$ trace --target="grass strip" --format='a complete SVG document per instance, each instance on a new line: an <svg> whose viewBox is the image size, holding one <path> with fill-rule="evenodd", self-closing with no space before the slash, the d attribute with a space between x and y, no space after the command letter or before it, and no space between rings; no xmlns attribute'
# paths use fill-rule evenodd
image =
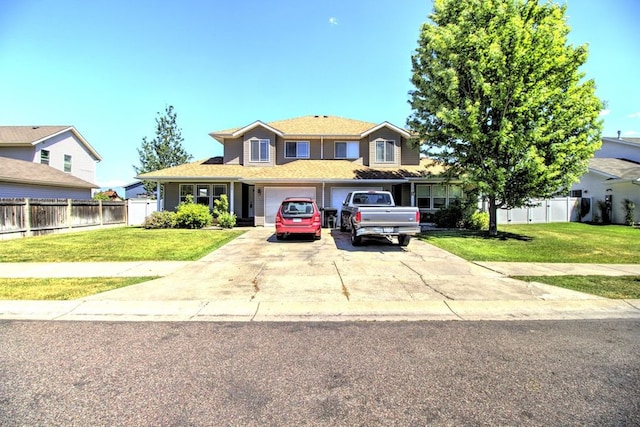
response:
<svg viewBox="0 0 640 427"><path fill-rule="evenodd" d="M80 278L0 278L0 299L9 300L71 300L151 280L157 278L157 276L150 276L146 277L102 277Z"/></svg>
<svg viewBox="0 0 640 427"><path fill-rule="evenodd" d="M582 276L570 275L568 276L514 276L515 279L531 282L538 282L573 290L613 299L640 299L640 277L636 276Z"/></svg>
<svg viewBox="0 0 640 427"><path fill-rule="evenodd" d="M594 225L579 223L552 223L548 224L499 225L499 236L491 237L485 232L478 232L459 230L437 230L429 231L421 235L421 239L470 261L586 263L631 264L640 264L640 230L632 227L616 225Z"/></svg>
<svg viewBox="0 0 640 427"><path fill-rule="evenodd" d="M191 261L196 260L217 249L245 232L241 229L225 230L206 230L170 229L148 230L138 227L118 227L106 229L33 237L3 241L0 247L0 262L102 262L163 260L172 261Z"/></svg>

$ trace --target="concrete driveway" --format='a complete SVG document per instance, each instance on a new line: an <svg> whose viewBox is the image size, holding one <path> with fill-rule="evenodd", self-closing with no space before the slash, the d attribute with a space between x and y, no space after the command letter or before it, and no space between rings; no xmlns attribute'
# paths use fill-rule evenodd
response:
<svg viewBox="0 0 640 427"><path fill-rule="evenodd" d="M99 294L84 300L139 301L212 301L219 303L232 302L274 302L288 304L363 302L394 302L401 303L435 301L513 301L569 299L598 299L593 296L541 284L531 284L515 280L462 259L414 238L406 248L384 242L370 242L365 246L354 248L350 243L348 234L335 230L324 229L322 239L317 241L301 239L276 240L272 228L253 228L243 235L202 259L177 270L168 276L144 283Z"/></svg>

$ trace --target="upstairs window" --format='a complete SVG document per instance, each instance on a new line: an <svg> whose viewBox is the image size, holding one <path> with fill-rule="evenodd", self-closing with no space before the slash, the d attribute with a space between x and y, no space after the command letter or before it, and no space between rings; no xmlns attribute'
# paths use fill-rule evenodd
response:
<svg viewBox="0 0 640 427"><path fill-rule="evenodd" d="M395 141L389 140L376 140L376 163L390 163L395 161Z"/></svg>
<svg viewBox="0 0 640 427"><path fill-rule="evenodd" d="M286 141L285 144L285 158L309 158L309 141Z"/></svg>
<svg viewBox="0 0 640 427"><path fill-rule="evenodd" d="M49 150L41 150L40 153L40 163L45 165L49 165L50 155L50 154Z"/></svg>
<svg viewBox="0 0 640 427"><path fill-rule="evenodd" d="M70 173L72 169L72 156L70 155L64 155L64 172L66 172Z"/></svg>
<svg viewBox="0 0 640 427"><path fill-rule="evenodd" d="M269 162L269 149L270 141L267 139L259 139L255 138L250 140L250 160L253 162Z"/></svg>
<svg viewBox="0 0 640 427"><path fill-rule="evenodd" d="M356 159L360 157L359 152L359 141L336 141L335 144L334 157L337 159Z"/></svg>

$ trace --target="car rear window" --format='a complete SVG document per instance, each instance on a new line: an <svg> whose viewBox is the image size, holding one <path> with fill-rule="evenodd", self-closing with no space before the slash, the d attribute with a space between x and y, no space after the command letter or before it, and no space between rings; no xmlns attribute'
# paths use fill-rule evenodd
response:
<svg viewBox="0 0 640 427"><path fill-rule="evenodd" d="M374 193L358 193L354 195L353 204L362 205L391 205L391 199L389 194L384 193L380 194Z"/></svg>
<svg viewBox="0 0 640 427"><path fill-rule="evenodd" d="M288 216L299 216L312 215L314 211L312 202L304 201L288 201L282 203L281 211L283 215Z"/></svg>

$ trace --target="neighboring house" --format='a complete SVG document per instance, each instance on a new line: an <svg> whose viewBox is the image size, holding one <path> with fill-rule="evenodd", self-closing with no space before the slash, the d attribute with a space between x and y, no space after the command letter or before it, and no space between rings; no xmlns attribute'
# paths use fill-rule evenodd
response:
<svg viewBox="0 0 640 427"><path fill-rule="evenodd" d="M313 197L321 208L339 210L346 195L352 190L377 189L392 191L399 205L419 206L423 222L429 222L432 213L464 195L458 182L445 182L442 176L443 169L430 160L421 159L419 149L410 146L409 141L412 135L406 130L387 122L378 124L331 116L305 116L292 119L266 123L257 121L242 127L212 132L210 136L223 145L224 155L140 175L135 178L153 181L164 186L165 208L171 211L191 194L195 201L213 208L215 199L227 193L231 212L255 225L273 225L276 211L281 201L288 196Z"/></svg>
<svg viewBox="0 0 640 427"><path fill-rule="evenodd" d="M591 222L598 216L602 219L600 210L598 206L599 202L609 202L611 210L611 222L620 224L624 223L625 213L622 203L625 198L631 200L636 204L635 222L640 222L640 138L610 138L604 137L602 141L602 146L589 162L588 171L579 182L572 186L571 195L588 200L591 206L591 212L582 220Z"/></svg>
<svg viewBox="0 0 640 427"><path fill-rule="evenodd" d="M99 192L94 195L94 199L97 196L106 196L109 200L114 201L122 201L123 199L119 196L117 192L112 189L108 189L108 190Z"/></svg>
<svg viewBox="0 0 640 427"><path fill-rule="evenodd" d="M147 198L150 196L147 192L142 181L138 181L124 186L125 192L125 199L138 198ZM156 196L152 194L151 196Z"/></svg>
<svg viewBox="0 0 640 427"><path fill-rule="evenodd" d="M64 179L63 176L69 176L88 184L95 188L96 163L103 159L97 152L73 126L0 126L0 158L5 158L17 160L27 164L14 165L14 170L19 169L22 173L18 182L12 177L11 185L2 184L1 190L5 197L43 197L34 194L49 194L45 197L60 198L77 198L77 187L70 187L70 193L65 189L72 180ZM46 169L34 166L34 172L29 171L28 164L38 164L62 173L45 172ZM42 176L58 180L42 182ZM47 188L41 192L36 188L43 185ZM92 198L89 191L87 198ZM73 180L77 185L78 181Z"/></svg>
<svg viewBox="0 0 640 427"><path fill-rule="evenodd" d="M96 185L49 166L0 156L0 198L56 198L79 199L91 199L92 189L97 188Z"/></svg>

